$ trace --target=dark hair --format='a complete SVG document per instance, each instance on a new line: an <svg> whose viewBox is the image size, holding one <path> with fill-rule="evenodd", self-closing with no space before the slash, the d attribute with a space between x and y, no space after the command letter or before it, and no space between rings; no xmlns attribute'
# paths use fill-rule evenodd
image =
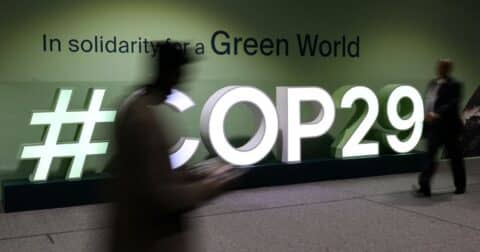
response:
<svg viewBox="0 0 480 252"><path fill-rule="evenodd" d="M162 72L181 67L181 66L190 62L191 58L187 49L182 48L181 43L173 41L162 41L160 42L156 42L154 46L155 46L158 51L157 55L155 58L155 62L158 72Z"/></svg>

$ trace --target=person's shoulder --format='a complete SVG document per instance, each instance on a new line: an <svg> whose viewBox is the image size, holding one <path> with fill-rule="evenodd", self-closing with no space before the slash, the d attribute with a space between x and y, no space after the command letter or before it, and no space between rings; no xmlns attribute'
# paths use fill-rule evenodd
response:
<svg viewBox="0 0 480 252"><path fill-rule="evenodd" d="M449 76L449 77L446 78L447 82L451 84L461 84L461 81L460 81L454 77Z"/></svg>
<svg viewBox="0 0 480 252"><path fill-rule="evenodd" d="M438 82L439 78L435 78L431 79L428 83L429 87L430 86L434 85Z"/></svg>
<svg viewBox="0 0 480 252"><path fill-rule="evenodd" d="M148 111L147 109L148 105L140 91L142 90L137 90L125 99L119 110L119 116L123 118L128 121L144 121L147 117Z"/></svg>
<svg viewBox="0 0 480 252"><path fill-rule="evenodd" d="M460 81L452 77L451 77L448 82L451 86L455 88L459 88L460 89L463 85L464 84Z"/></svg>

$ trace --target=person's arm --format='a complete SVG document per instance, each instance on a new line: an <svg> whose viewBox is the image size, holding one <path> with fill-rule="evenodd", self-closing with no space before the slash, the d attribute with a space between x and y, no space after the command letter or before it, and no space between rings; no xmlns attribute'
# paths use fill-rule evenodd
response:
<svg viewBox="0 0 480 252"><path fill-rule="evenodd" d="M173 170L173 175L177 181L182 182L194 182L205 178L205 176L191 172L188 167L184 166Z"/></svg>
<svg viewBox="0 0 480 252"><path fill-rule="evenodd" d="M200 180L192 182L184 179L179 179L179 175L172 170L169 158L168 148L164 141L162 128L157 128L161 125L156 124L152 114L148 113L137 113L138 123L136 127L136 134L145 154L146 167L139 167L139 169L144 169L146 181L145 181L150 197L160 209L158 211L175 212L181 212L191 210L203 202L221 193L223 189L223 185L219 183L215 183L211 181Z"/></svg>
<svg viewBox="0 0 480 252"><path fill-rule="evenodd" d="M427 88L425 94L426 99L425 100L425 105L423 106L427 106L429 107L425 107L425 116L424 121L427 123L431 123L438 118L438 114L437 114L433 111L431 111L432 109L434 110L435 104L433 104L433 108L429 106L432 106L431 102L432 102L433 97L430 96L434 95L430 92L432 92L432 90L436 84L436 80L432 80L428 83Z"/></svg>
<svg viewBox="0 0 480 252"><path fill-rule="evenodd" d="M156 152L153 148L152 150L151 161L148 162L148 172L149 170L148 183L157 205L161 208L170 212L181 212L188 211L193 209L205 201L219 195L223 190L223 185L219 183L211 183L214 181L208 181L203 179L191 181L184 179L186 178L180 179L177 173L171 170L168 154L162 151Z"/></svg>

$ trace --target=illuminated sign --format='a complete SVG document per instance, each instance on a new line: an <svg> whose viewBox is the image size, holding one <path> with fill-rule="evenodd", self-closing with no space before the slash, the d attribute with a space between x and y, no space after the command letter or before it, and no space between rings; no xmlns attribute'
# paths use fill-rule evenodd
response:
<svg viewBox="0 0 480 252"><path fill-rule="evenodd" d="M48 174L53 158L64 157L74 157L67 173L67 179L75 179L81 177L84 164L87 155L97 155L107 153L108 142L102 142L92 143L91 138L93 134L95 124L102 122L113 122L116 114L116 111L100 111L101 104L106 90L97 89L93 90L87 111L67 111L68 106L72 95L72 90L61 89L57 98L55 108L53 112L37 112L33 113L30 124L35 125L49 125L45 140L43 145L39 145L25 146L21 153L20 159L39 159L36 168L29 178L33 181L42 181L47 179ZM78 142L74 143L57 143L62 125L75 123L83 123Z"/></svg>
<svg viewBox="0 0 480 252"><path fill-rule="evenodd" d="M227 86L217 91L209 97L202 110L200 118L200 130L201 140L210 151L215 153L225 161L238 166L251 165L261 161L278 143L282 162L301 162L301 139L320 137L327 133L335 123L336 109L354 109L355 104L363 104L365 109L357 109L347 126L335 141L332 147L336 158L356 157L379 154L379 143L375 141L364 141L365 136L377 122L385 129L384 140L396 153L405 153L414 149L422 136L423 102L420 93L412 86L401 84L385 86L377 96L370 88L363 86L348 86L338 89L333 96L323 89L315 86L305 87L290 87L286 86L276 87L276 105L259 89L249 86ZM94 90L88 111L66 112L72 90L61 90L54 112L33 113L31 124L50 125L44 145L24 146L21 159L39 158L39 162L31 178L32 182L46 180L52 159L56 157L73 157L73 163L67 175L68 179L80 178L86 155L106 154L108 142L96 143L90 142L95 124L101 122L112 122L116 111L99 111L105 90ZM225 119L230 109L240 103L246 104L253 115L258 126L256 131L247 143L240 147L236 148L230 144L224 130ZM172 168L178 168L190 160L199 147L200 139L193 137L181 137L172 149L170 157ZM57 144L61 125L67 123L83 123L82 133L78 143ZM175 89L165 102L179 113L195 106L194 101L184 93ZM301 122L301 106L304 101L315 105L318 112L311 122ZM401 115L399 109L402 100L410 102L412 109L408 115ZM398 131L412 131L407 138L398 136Z"/></svg>
<svg viewBox="0 0 480 252"><path fill-rule="evenodd" d="M214 93L207 101L201 113L201 133L202 139L208 149L214 151L224 160L235 165L247 165L256 163L260 161L269 153L276 141L278 130L278 119L275 107L267 95L253 87L229 86L221 89ZM235 105L242 102L247 104L259 126L253 137L244 145L237 149L231 146L225 134L223 125L226 116L229 110Z"/></svg>
<svg viewBox="0 0 480 252"><path fill-rule="evenodd" d="M337 158L355 157L379 154L379 143L373 141L367 142L363 140L380 115L379 123L387 130L392 128L395 132L413 130L408 139L402 139L395 134L386 133L384 137L391 148L398 153L405 153L414 149L420 140L422 134L423 112L423 102L420 93L414 88L407 85L398 84L385 86L380 92L380 101L372 90L364 86L349 86L341 88L335 92L334 97L320 87L277 87L276 109L270 99L262 92L256 88L243 86L228 86L217 91L208 99L201 113L201 137L203 142L209 150L214 152L225 161L235 165L252 165L263 159L271 150L276 142L278 131L281 138L281 161L286 162L301 162L301 139L320 137L329 131L335 120L336 107L340 109L352 109L355 103L360 100L367 104L366 110L358 110L351 123L337 139L332 147ZM224 131L224 123L226 115L231 107L240 103L245 103L252 112L259 128L246 144L238 148L234 148L229 142ZM302 102L313 102L318 108L318 114L312 122L301 123L300 116ZM178 151L174 153L175 160L183 160L173 164L184 164L193 156L194 148L198 148L198 139L191 139L192 143L185 142L181 149L185 148L189 150L187 155L182 156ZM402 98L412 102L413 111L408 116L401 116L398 111ZM177 99L179 91L171 99Z"/></svg>

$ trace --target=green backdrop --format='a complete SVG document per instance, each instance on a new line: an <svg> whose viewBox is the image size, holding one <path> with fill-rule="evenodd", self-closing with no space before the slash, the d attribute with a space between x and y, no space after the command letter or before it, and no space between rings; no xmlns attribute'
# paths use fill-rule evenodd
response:
<svg viewBox="0 0 480 252"><path fill-rule="evenodd" d="M174 142L179 135L199 137L199 114L206 99L221 87L234 84L256 86L275 99L275 86L286 85L292 86L317 85L332 93L343 85L365 85L377 92L385 85L395 83L409 83L423 92L428 80L434 77L434 66L437 59L447 57L455 61L455 76L464 81L466 97L477 87L480 76L477 63L480 47L478 4L473 1L379 1L372 0L358 1L227 1L223 0L169 1L8 1L2 5L0 25L0 118L2 125L0 132L0 179L25 178L32 172L35 162L18 160L22 145L41 142L45 127L28 125L32 111L51 110L56 88L74 88L70 110L83 109L88 88L107 88L102 109L115 109L122 98L135 86L145 81L148 75L145 56L137 54L71 53L66 50L59 52L44 52L42 42L43 34L63 40L74 38L91 38L96 35L134 40L140 37L154 40L171 39L203 42L207 45L203 59L192 65L186 83L181 89L194 99L197 106L180 115L165 109L158 109L175 129L171 135ZM232 36L263 38L287 38L290 42L290 52L288 56L215 55L209 46L210 37L216 30L225 30ZM360 58L341 57L301 56L296 51L296 34L317 34L324 39L337 39L344 35L349 38L360 37ZM239 106L228 116L226 130L232 138L249 136L254 127L249 120L244 107ZM305 141L304 158L327 157L329 140ZM85 169L86 173L102 169L109 155L88 157ZM351 115L350 110L338 114L334 126L329 134L333 137L337 136ZM93 140L104 140L111 137L111 125L97 125ZM73 141L77 125L67 125L62 130L60 141ZM65 176L65 161L55 160L51 177ZM208 155L203 144L192 160L197 161ZM306 107L304 120L308 120L310 108Z"/></svg>

